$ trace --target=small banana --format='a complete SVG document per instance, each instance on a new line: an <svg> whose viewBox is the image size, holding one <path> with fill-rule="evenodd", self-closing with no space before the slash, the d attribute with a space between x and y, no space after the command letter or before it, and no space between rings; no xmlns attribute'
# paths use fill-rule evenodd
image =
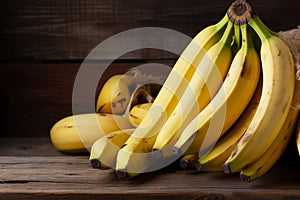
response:
<svg viewBox="0 0 300 200"><path fill-rule="evenodd" d="M275 33L271 32L256 15L248 23L258 35L261 41L261 49L262 75L263 79L262 96L256 112L248 128L236 147L224 165L224 169L225 173L231 173L238 172L250 164L256 161L271 145L280 132L281 129L288 115L292 100L294 91L295 77L295 69L294 60L291 51L284 41L279 38Z"/></svg>
<svg viewBox="0 0 300 200"><path fill-rule="evenodd" d="M126 75L120 74L118 74L111 77L106 81L101 90L97 99L96 112L111 114L123 114L128 106L131 96L129 88L129 81L130 77Z"/></svg>
<svg viewBox="0 0 300 200"><path fill-rule="evenodd" d="M106 114L94 113L92 114L81 114L69 116L64 118L60 120L54 124L50 131L50 138L52 143L57 150L65 152L78 152L87 151L92 145L96 140L109 133L115 131L123 129L134 128L128 118L120 115Z"/></svg>
<svg viewBox="0 0 300 200"><path fill-rule="evenodd" d="M151 138L152 143L149 150L151 151L157 134L164 123L170 115L178 103L178 102L185 90L194 73L196 68L208 49L216 43L221 37L228 22L228 17L225 15L223 19L218 23L208 27L199 32L186 48L173 67L165 82L144 119L136 129L126 143L125 149L122 148L118 154L116 168L117 171L124 172L119 174L126 177L126 173L130 173L130 168L129 170L126 165L130 165L130 155L135 154L135 147L139 147L143 144L145 139ZM147 168L146 164L139 169L134 171L142 172L143 167ZM138 152L141 151L137 149Z"/></svg>
<svg viewBox="0 0 300 200"><path fill-rule="evenodd" d="M199 171L223 171L223 165L241 138L248 127L256 111L260 100L261 94L261 88L262 84L260 82L250 102L237 121L233 126L226 134L213 148L209 153L202 157L198 159L195 168Z"/></svg>
<svg viewBox="0 0 300 200"><path fill-rule="evenodd" d="M125 143L132 133L136 130L133 128L131 129L125 129L113 132L99 139L93 143L91 150L90 158L91 162L93 168L98 168L102 169L115 168L116 157L118 152ZM145 115L153 103L146 103L144 104L139 104L134 106L130 112L129 118L133 126L137 126L143 119Z"/></svg>
<svg viewBox="0 0 300 200"><path fill-rule="evenodd" d="M134 106L130 111L129 113L129 117L130 121L134 127L137 127L141 122L144 118L148 111L152 105L152 103L142 103L144 104L139 104Z"/></svg>
<svg viewBox="0 0 300 200"><path fill-rule="evenodd" d="M173 148L174 153L180 155L183 153L188 154L199 152L199 157L201 157L209 152L218 139L232 126L242 113L251 99L257 87L260 75L260 60L258 55L249 36L247 28L247 24L241 25L242 37L242 47L234 57L224 82L218 93L216 95L204 110L197 115L183 131Z"/></svg>
<svg viewBox="0 0 300 200"><path fill-rule="evenodd" d="M131 129L125 129L112 132L107 135L103 137L102 137L94 142L91 149L90 158L91 164L93 168L105 169L114 168L116 160L116 156L118 152L135 129L133 128Z"/></svg>
<svg viewBox="0 0 300 200"><path fill-rule="evenodd" d="M232 55L231 46L233 31L233 24L228 21L227 27L221 39L216 44L211 47L201 61L188 86L175 109L170 116L159 132L157 138L153 147L154 155L163 156L160 150L173 140L174 142L181 132L187 125L211 100L215 95L220 87L228 71L228 69L232 60Z"/></svg>
<svg viewBox="0 0 300 200"><path fill-rule="evenodd" d="M241 170L240 175L242 181L250 182L254 180L268 172L271 168L277 161L283 153L287 146L295 130L297 120L299 112L299 108L291 106L286 120L279 133L273 142L263 154L260 158L250 165Z"/></svg>

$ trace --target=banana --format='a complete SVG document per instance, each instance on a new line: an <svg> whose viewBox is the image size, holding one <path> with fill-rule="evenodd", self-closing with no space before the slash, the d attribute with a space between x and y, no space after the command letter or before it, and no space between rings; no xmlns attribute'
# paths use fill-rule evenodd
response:
<svg viewBox="0 0 300 200"><path fill-rule="evenodd" d="M91 164L93 168L98 168L102 169L115 168L116 157L118 152L133 132L134 132L135 128L130 129L126 129L113 132L99 139L93 143L91 150L90 158ZM130 112L129 118L134 127L138 125L142 120L149 109L153 103L146 103L144 104L139 104L134 106Z"/></svg>
<svg viewBox="0 0 300 200"><path fill-rule="evenodd" d="M260 59L254 47L251 39L248 35L247 24L241 25L242 39L242 46L235 56L232 62L227 75L223 84L219 91L205 109L196 116L184 130L175 144L173 148L174 153L178 155L195 153L199 152L199 157L201 157L208 153L220 137L229 129L242 113L251 99L257 87L260 75Z"/></svg>
<svg viewBox="0 0 300 200"><path fill-rule="evenodd" d="M111 114L123 114L128 106L130 99L131 96L129 88L129 81L130 77L126 75L120 74L118 74L111 77L106 81L101 90L97 99L96 112Z"/></svg>
<svg viewBox="0 0 300 200"><path fill-rule="evenodd" d="M242 181L250 182L262 176L268 172L277 161L283 153L287 146L295 130L297 120L299 112L299 108L291 106L286 120L279 133L273 142L263 154L260 158L250 165L241 170L240 175Z"/></svg>
<svg viewBox="0 0 300 200"><path fill-rule="evenodd" d="M233 24L228 21L227 27L221 39L216 44L211 47L201 61L188 86L175 109L170 116L159 132L157 138L153 147L154 155L159 156L163 156L160 150L173 140L174 142L181 132L186 126L211 100L214 97L222 83L228 71L228 69L232 60L232 55L231 46L233 31ZM171 148L169 144L169 148L171 152Z"/></svg>
<svg viewBox="0 0 300 200"><path fill-rule="evenodd" d="M194 73L196 68L208 49L216 43L221 37L225 28L225 26L228 22L228 18L226 14L223 19L218 23L208 27L199 32L196 36L186 48L173 67L165 82L144 119L136 129L126 143L126 150L121 149L118 155L116 167L117 173L122 176L126 176L126 173L134 172L127 165L131 165L131 161L130 155L136 155L135 148L141 146L146 138L153 141L149 150L151 151L157 134L178 103ZM146 164L137 170L139 172L143 172L147 167ZM136 166L140 166L138 164L134 163ZM142 164L142 161L138 162Z"/></svg>
<svg viewBox="0 0 300 200"><path fill-rule="evenodd" d="M131 129L125 129L112 132L105 136L95 141L92 146L90 156L90 161L93 168L105 169L114 168L116 160L116 156L119 150L124 144L129 137L135 129L133 128Z"/></svg>
<svg viewBox="0 0 300 200"><path fill-rule="evenodd" d="M94 113L92 114L80 114L66 117L60 120L54 124L50 131L50 138L52 143L57 150L64 152L81 152L86 151L92 146L93 142L105 135L111 132L122 129L133 128L128 118L120 115L106 114Z"/></svg>
<svg viewBox="0 0 300 200"><path fill-rule="evenodd" d="M206 171L223 171L223 165L229 156L248 127L257 109L261 95L261 83L259 83L252 99L243 112L241 116L231 129L229 129L225 136L217 143L209 153L202 157L198 159L195 165L196 170L205 172Z"/></svg>
<svg viewBox="0 0 300 200"><path fill-rule="evenodd" d="M118 153L116 163L116 172L117 176L121 179L129 177L133 177L145 172L150 169L158 163L158 159L155 159L150 152L151 152L152 146L154 142L156 137L152 136L153 137L141 138L135 138L135 140L130 140L132 141L129 146L126 142ZM131 134L130 138L132 138L133 137Z"/></svg>
<svg viewBox="0 0 300 200"><path fill-rule="evenodd" d="M288 115L291 104L294 91L295 77L294 60L291 51L285 42L267 28L256 14L248 23L258 35L261 41L261 47L260 51L261 55L263 84L262 89L262 95L256 112L248 128L236 147L231 154L223 166L225 173L231 173L238 172L250 164L256 161L271 145L280 132L281 129Z"/></svg>
<svg viewBox="0 0 300 200"><path fill-rule="evenodd" d="M129 119L133 126L136 127L139 125L144 118L148 111L152 105L152 103L145 103L136 105L130 110L129 115Z"/></svg>

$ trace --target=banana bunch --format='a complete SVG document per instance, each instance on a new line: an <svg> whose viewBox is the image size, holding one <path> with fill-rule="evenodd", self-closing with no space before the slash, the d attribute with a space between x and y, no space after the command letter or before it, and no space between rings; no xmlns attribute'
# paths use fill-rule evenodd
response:
<svg viewBox="0 0 300 200"><path fill-rule="evenodd" d="M74 153L85 152L91 149L93 143L104 136L111 137L111 134L119 134L117 132L130 133L127 129L133 129L141 122L154 99L161 86L153 83L143 84L142 81L154 81L154 77L146 76L139 71L133 70L132 74L118 74L111 77L104 84L98 96L95 113L87 113L68 116L61 119L53 125L50 131L50 138L52 143L56 149L63 152Z"/></svg>
<svg viewBox="0 0 300 200"><path fill-rule="evenodd" d="M130 115L135 128L120 130L99 139L92 145L90 160L93 168L105 169L113 168L119 178L133 177L143 173L160 169L178 160L183 169L194 168L199 171L223 171L227 173L239 172L242 181L251 181L265 174L276 162L282 154L295 131L299 110L299 96L294 94L300 90L299 81L295 84L295 61L289 46L275 33L270 30L253 11L250 5L244 0L237 0L231 4L225 15L219 22L204 29L198 33L186 48L176 62L153 102L135 107L132 111L137 110L142 113L142 120L134 121L139 118L134 114ZM105 108L103 103L98 103L100 110ZM300 136L298 142L300 147Z"/></svg>

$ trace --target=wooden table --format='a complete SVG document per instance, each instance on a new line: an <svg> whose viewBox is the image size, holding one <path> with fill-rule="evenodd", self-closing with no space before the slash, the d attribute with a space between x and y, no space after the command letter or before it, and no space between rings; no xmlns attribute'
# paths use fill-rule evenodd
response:
<svg viewBox="0 0 300 200"><path fill-rule="evenodd" d="M87 199L91 200L96 199L157 199L263 199L300 199L300 169L299 162L286 162L286 159L281 160L269 173L257 180L251 183L241 182L238 174L228 175L221 172L215 173L197 173L191 170L181 170L174 168L167 169L157 172L141 175L130 180L119 180L115 175L112 170L100 170L92 169L89 163L88 154L76 155L70 155L57 152L52 146L50 141L47 137L33 138L28 137L26 138L0 138L0 172L1 176L0 181L0 199L11 200L22 199L26 200L43 199L54 199L58 200L63 199Z"/></svg>

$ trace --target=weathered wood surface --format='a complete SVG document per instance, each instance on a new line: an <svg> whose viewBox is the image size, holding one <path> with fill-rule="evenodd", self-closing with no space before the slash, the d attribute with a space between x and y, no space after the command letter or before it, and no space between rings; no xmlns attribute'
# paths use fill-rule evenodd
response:
<svg viewBox="0 0 300 200"><path fill-rule="evenodd" d="M251 183L240 182L238 174L226 175L222 172L216 173L203 173L199 174L192 171L184 171L173 168L153 173L141 175L133 179L120 181L115 175L112 170L96 170L91 168L88 159L88 154L84 155L69 155L58 152L52 147L48 138L0 138L0 199L7 200L26 199L71 199L73 200L87 198L92 200L95 199L166 199L288 199L300 199L300 177L299 164L286 163L282 162L276 165L269 173L257 180Z"/></svg>
<svg viewBox="0 0 300 200"><path fill-rule="evenodd" d="M41 1L35 0L16 0L12 1L8 0L4 0L0 2L0 24L1 28L0 35L0 59L9 61L40 60L64 60L77 59L81 60L87 56L91 49L106 39L116 34L133 28L146 27L161 27L179 31L191 37L193 37L198 31L207 26L220 20L223 15L232 1L217 0L213 1L190 0L187 2L180 0L158 0L146 1L134 0L130 1L116 0L87 0L83 1L77 0L45 0ZM249 1L269 27L275 31L292 29L300 24L299 18L300 2L297 0L285 0L284 2L279 0L253 0ZM127 59L156 58L174 58L174 55L166 53L149 50L130 53L123 57Z"/></svg>

